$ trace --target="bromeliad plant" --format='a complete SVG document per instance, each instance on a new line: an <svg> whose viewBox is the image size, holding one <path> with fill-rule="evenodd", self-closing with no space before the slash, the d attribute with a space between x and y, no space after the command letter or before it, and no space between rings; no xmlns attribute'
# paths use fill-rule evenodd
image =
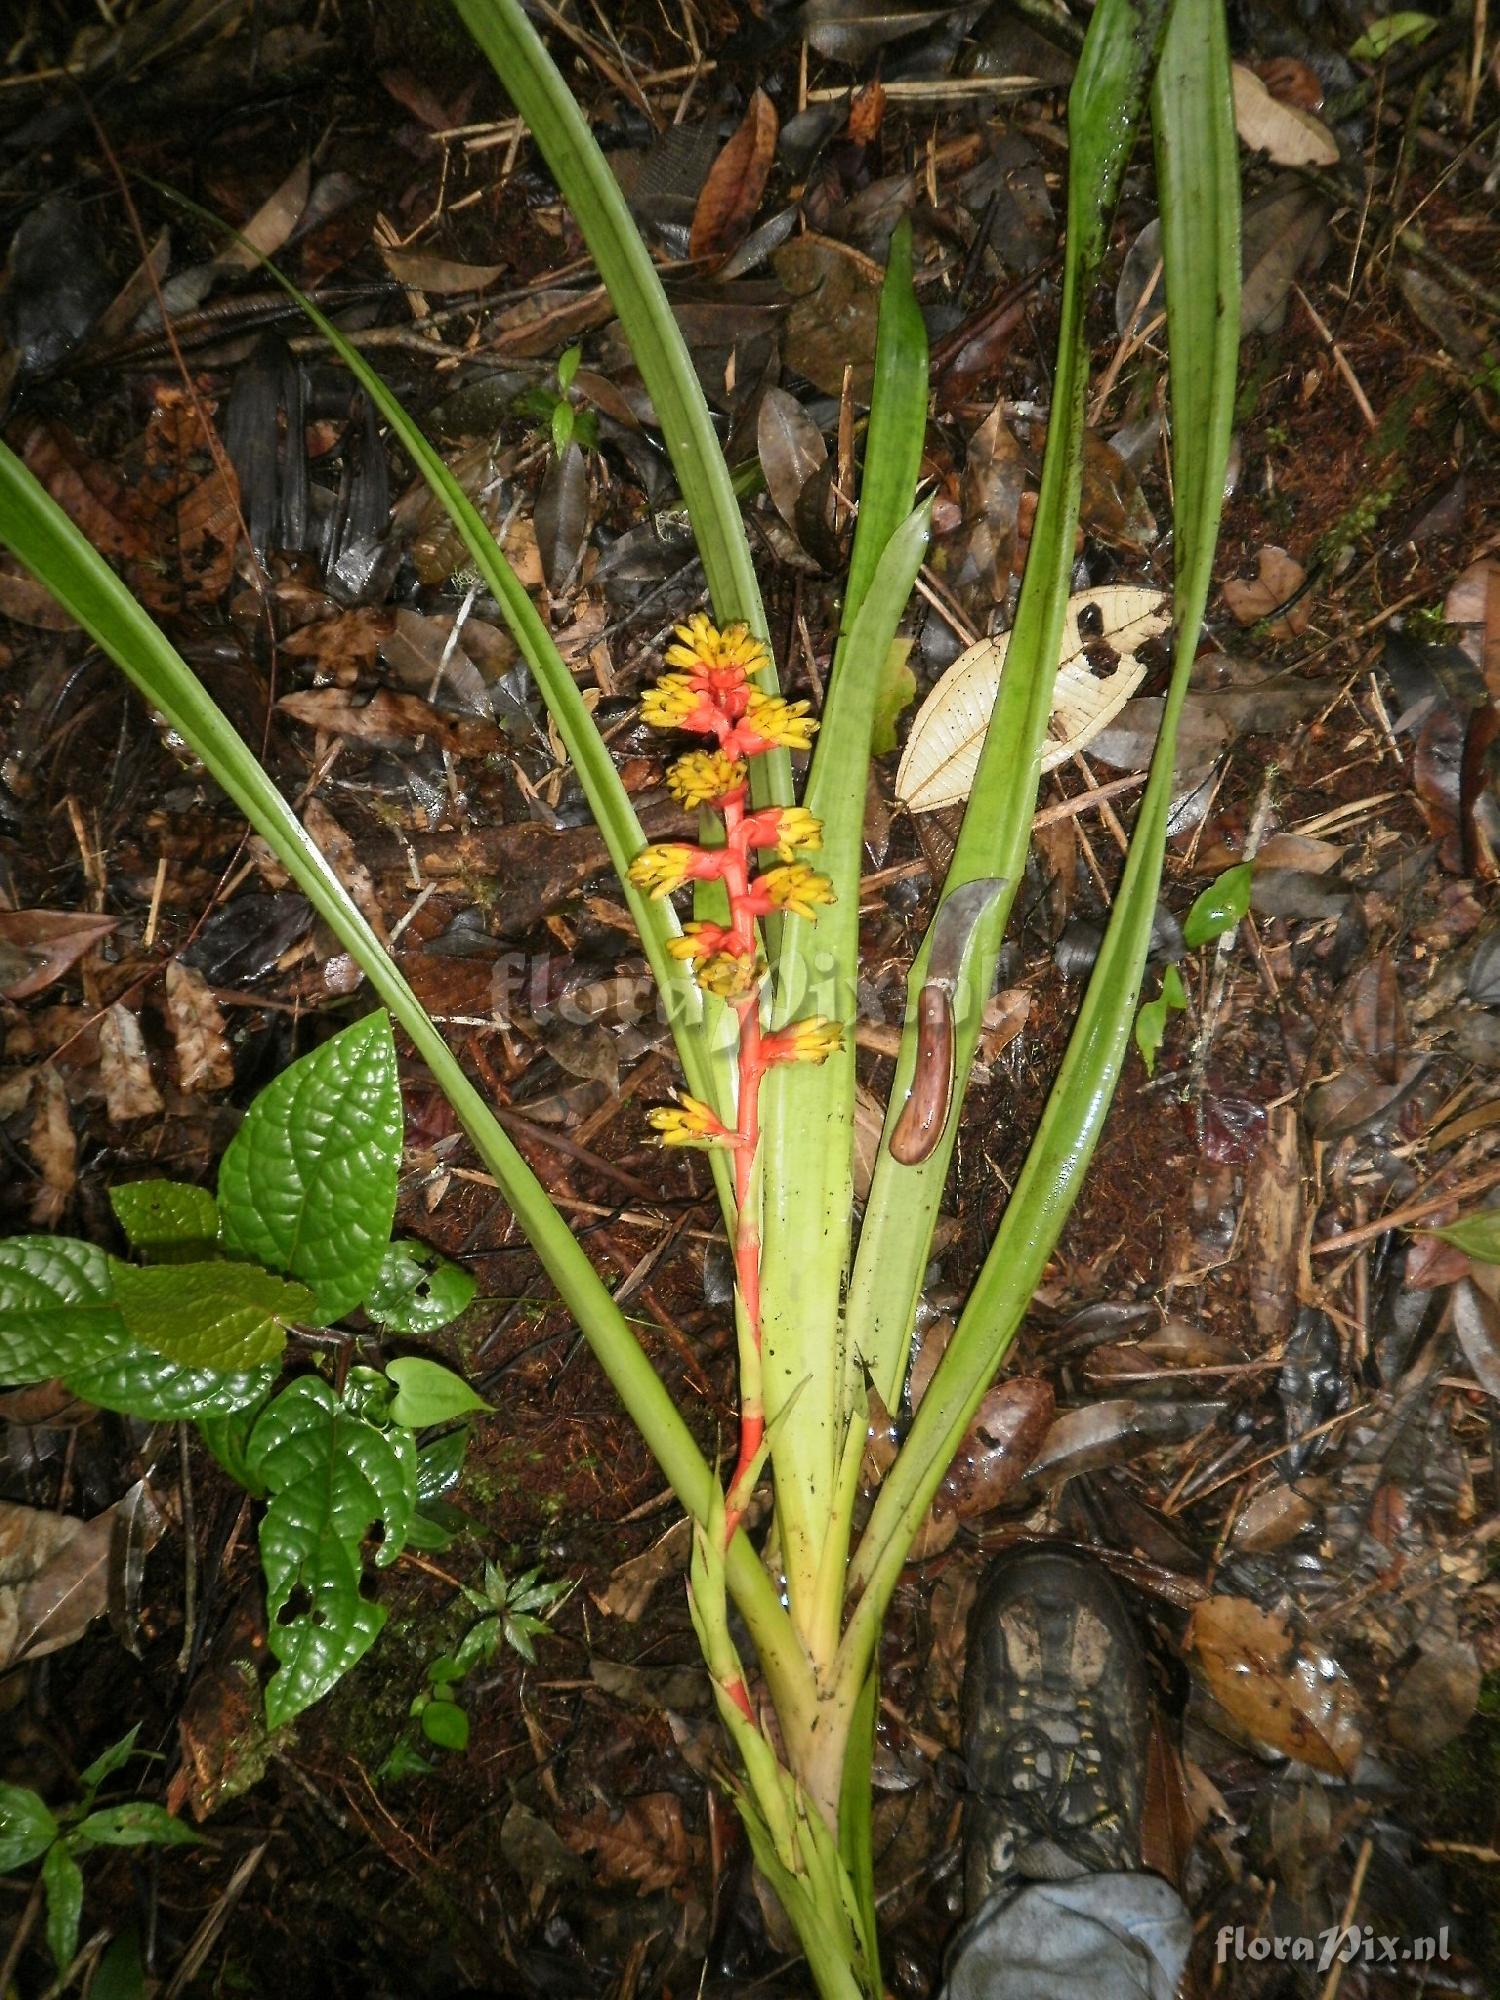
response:
<svg viewBox="0 0 1500 2000"><path fill-rule="evenodd" d="M682 628L646 717L702 739L672 770L677 796L704 813L701 843L649 846L575 682L481 517L380 377L307 300L300 300L446 508L528 662L591 806L667 1005L686 1090L653 1120L663 1141L704 1145L736 1256L740 1439L727 1475L714 1471L584 1251L289 808L167 640L13 455L0 448L0 532L205 761L356 959L449 1100L694 1523L691 1609L740 1767L734 1790L756 1857L795 1924L821 1994L852 2000L880 1995L870 1824L870 1779L881 1625L913 1538L977 1405L1005 1356L1079 1189L1129 1046L1164 856L1178 721L1205 604L1228 450L1239 315L1237 160L1222 0L1098 0L1070 97L1068 230L1057 361L1038 509L1004 675L953 861L908 985L907 1017L871 1190L857 1232L852 1177L859 875L871 737L888 656L926 548L927 510L915 503L926 415L926 349L905 228L891 242L843 619L804 795L795 802L789 754L812 745L807 705L781 697L739 505L688 352L608 164L517 0L453 0L536 139L584 233L649 392L696 535L714 614ZM1088 354L1083 313L1100 271L1114 199L1149 99L1160 197L1169 340L1176 648L1158 745L1104 944L1030 1153L956 1331L855 1539L868 1402L900 1407L914 1318L980 1023L1029 840L1078 524ZM772 1533L758 1550L745 1532L746 1499L768 1469L774 1494ZM670 899L691 884L697 908L684 927Z"/></svg>

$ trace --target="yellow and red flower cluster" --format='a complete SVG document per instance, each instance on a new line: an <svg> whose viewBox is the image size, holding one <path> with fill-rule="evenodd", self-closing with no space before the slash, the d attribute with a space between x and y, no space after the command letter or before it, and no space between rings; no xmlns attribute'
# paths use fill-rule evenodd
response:
<svg viewBox="0 0 1500 2000"><path fill-rule="evenodd" d="M818 1017L765 1036L758 1026L759 991L765 972L755 920L774 914L811 918L834 898L828 879L799 857L822 846L822 822L800 806L748 810L748 760L776 747L807 749L817 725L804 702L789 702L756 686L754 678L769 667L768 649L740 623L719 630L701 613L680 626L664 657L668 670L643 699L642 715L651 726L715 739L712 747L687 752L668 770L668 788L685 808L711 808L723 817L724 844L709 847L674 841L646 847L629 869L634 885L660 899L695 881L723 883L730 922L691 921L669 946L675 956L691 963L699 986L736 1006L741 1014L742 1130L728 1132L708 1107L689 1097L650 1116L664 1144L747 1146L754 1139L743 1123L744 1100L765 1068L786 1061L823 1061L840 1043L840 1028ZM751 876L751 856L762 854L778 862Z"/></svg>

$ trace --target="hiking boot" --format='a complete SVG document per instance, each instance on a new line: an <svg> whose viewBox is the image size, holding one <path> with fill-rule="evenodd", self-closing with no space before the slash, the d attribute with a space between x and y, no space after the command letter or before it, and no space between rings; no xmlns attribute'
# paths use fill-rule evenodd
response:
<svg viewBox="0 0 1500 2000"><path fill-rule="evenodd" d="M991 1893L1030 1880L1060 1881L1095 1872L1137 1870L1150 1702L1143 1646L1113 1580L1099 1564L1075 1555L1036 1547L998 1560L983 1579L970 1621L963 1703L963 1749L969 1788L964 1820L965 1910L971 1917Z"/></svg>

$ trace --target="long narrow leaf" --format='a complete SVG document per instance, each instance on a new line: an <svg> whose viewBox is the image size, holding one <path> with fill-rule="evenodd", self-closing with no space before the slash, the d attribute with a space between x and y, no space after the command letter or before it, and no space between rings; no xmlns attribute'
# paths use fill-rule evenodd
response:
<svg viewBox="0 0 1500 2000"><path fill-rule="evenodd" d="M1172 799L1177 728L1205 607L1221 507L1235 392L1240 278L1238 163L1222 0L1177 0L1156 81L1153 109L1168 304L1176 572L1174 667L1149 781L1106 937L1043 1120L977 1284L876 1505L849 1580L859 1605L848 1631L843 1671L850 1687L859 1686L910 1541L983 1394L1010 1344L1082 1183L1125 1058L1152 928Z"/></svg>
<svg viewBox="0 0 1500 2000"><path fill-rule="evenodd" d="M765 616L737 501L698 378L658 276L614 176L582 112L517 0L453 0L454 6L532 132L588 244L653 403L693 527L719 622L742 620L759 636L767 636ZM791 802L790 764L784 751L758 759L756 775L770 801ZM768 691L774 691L774 672L764 678Z"/></svg>
<svg viewBox="0 0 1500 2000"><path fill-rule="evenodd" d="M1080 500L1081 460L1088 357L1083 316L1102 257L1121 175L1138 130L1165 21L1166 0L1099 0L1069 98L1069 189L1065 271L1056 373L1036 521L1002 683L943 896L974 879L999 876L1009 884L979 931L967 976L955 997L957 1077L968 1078L1011 904L1024 871L1068 594ZM916 1001L926 972L926 944L908 982L907 1021L849 1294L849 1326L878 1392L893 1408L899 1397L914 1317L958 1120L920 1166L901 1166L889 1155L888 1140L912 1082Z"/></svg>
<svg viewBox="0 0 1500 2000"><path fill-rule="evenodd" d="M510 1202L533 1247L684 1507L698 1521L707 1522L717 1486L709 1467L627 1321L536 1178L463 1070L331 867L233 727L155 623L7 445L0 443L0 527L5 543L110 655L147 701L166 718L261 833L313 906L354 957L431 1070L479 1154ZM754 1634L770 1679L796 1710L808 1680L806 1670L770 1581L743 1534L728 1550L728 1580Z"/></svg>

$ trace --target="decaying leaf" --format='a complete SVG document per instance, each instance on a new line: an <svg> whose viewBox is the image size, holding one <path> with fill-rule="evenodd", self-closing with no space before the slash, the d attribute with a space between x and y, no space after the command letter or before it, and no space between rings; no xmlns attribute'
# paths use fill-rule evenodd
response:
<svg viewBox="0 0 1500 2000"><path fill-rule="evenodd" d="M384 916L370 872L359 858L355 843L330 810L315 795L308 800L303 812L303 826L319 847L382 944L389 944Z"/></svg>
<svg viewBox="0 0 1500 2000"><path fill-rule="evenodd" d="M817 425L791 393L773 385L764 392L757 418L757 450L769 495L786 526L796 534L798 505L808 481L827 463L828 447Z"/></svg>
<svg viewBox="0 0 1500 2000"><path fill-rule="evenodd" d="M1304 568L1284 550L1269 544L1257 553L1258 574L1255 580L1232 579L1223 584L1224 601L1240 625L1254 625L1285 605L1287 609L1266 626L1269 637L1290 638L1306 628L1311 610L1305 597L1292 601L1307 580Z"/></svg>
<svg viewBox="0 0 1500 2000"><path fill-rule="evenodd" d="M0 1671L23 1659L34 1659L75 1643L91 1621L108 1611L112 1570L121 1553L117 1533L120 1506L134 1506L139 1487L89 1521L0 1501ZM149 1548L160 1533L161 1516L155 1507L135 1513L137 1549Z"/></svg>
<svg viewBox="0 0 1500 2000"><path fill-rule="evenodd" d="M775 107L765 91L757 87L752 94L742 123L718 155L708 173L695 208L689 239L689 255L696 259L720 259L736 247L752 223L763 194L775 153L779 124Z"/></svg>
<svg viewBox="0 0 1500 2000"><path fill-rule="evenodd" d="M667 1578L685 1573L690 1559L692 1547L692 1524L684 1518L674 1523L658 1540L640 1554L618 1565L612 1573L604 1592L590 1592L600 1611L634 1624L642 1617L657 1584Z"/></svg>
<svg viewBox="0 0 1500 2000"><path fill-rule="evenodd" d="M0 995L13 1002L34 996L59 979L93 947L116 928L117 920L106 915L42 910L2 910L0 920Z"/></svg>
<svg viewBox="0 0 1500 2000"><path fill-rule="evenodd" d="M1420 1756L1432 1756L1462 1734L1475 1714L1483 1680L1475 1648L1467 1641L1455 1638L1426 1644L1397 1687L1386 1713L1386 1731L1399 1746Z"/></svg>
<svg viewBox="0 0 1500 2000"><path fill-rule="evenodd" d="M1026 1476L1027 1487L1050 1486L1064 1479L1138 1457L1199 1434L1225 1413L1228 1405L1219 1401L1187 1402L1156 1402L1131 1398L1106 1400L1068 1411L1056 1418Z"/></svg>
<svg viewBox="0 0 1500 2000"><path fill-rule="evenodd" d="M641 1894L684 1885L704 1863L704 1841L689 1834L684 1826L680 1801L671 1792L646 1793L626 1801L615 1811L601 1804L585 1817L561 1826L563 1842L577 1854L593 1854L598 1878L606 1884L634 1883Z"/></svg>
<svg viewBox="0 0 1500 2000"><path fill-rule="evenodd" d="M1272 94L1265 81L1245 65L1233 64L1233 88L1237 134L1247 149L1266 153L1274 163L1285 166L1333 166L1339 162L1339 147L1330 129L1309 110Z"/></svg>
<svg viewBox="0 0 1500 2000"><path fill-rule="evenodd" d="M1164 592L1135 586L1109 585L1072 596L1067 606L1048 742L1042 748L1042 770L1052 770L1086 745L1119 713L1147 672L1136 651L1168 627L1171 603ZM971 646L942 677L918 712L896 780L896 797L915 813L963 802L971 789L999 686L1010 634ZM1095 676L1088 651L1101 645L1117 657L1107 678Z"/></svg>
<svg viewBox="0 0 1500 2000"><path fill-rule="evenodd" d="M471 265L420 251L381 246L380 254L391 274L403 285L418 291L440 296L454 293L483 291L505 272L506 265Z"/></svg>
<svg viewBox="0 0 1500 2000"><path fill-rule="evenodd" d="M446 717L421 697L380 687L365 704L355 703L342 689L332 688L297 693L283 697L276 706L295 720L324 731L383 749L406 749L415 739L426 737L458 755L486 755L505 748L505 737L497 726L475 719Z"/></svg>
<svg viewBox="0 0 1500 2000"><path fill-rule="evenodd" d="M41 1228L53 1228L61 1218L76 1183L77 1145L66 1087L55 1065L47 1064L39 1073L34 1088L33 1118L26 1144L41 1175L41 1183L32 1199L32 1220Z"/></svg>
<svg viewBox="0 0 1500 2000"><path fill-rule="evenodd" d="M1500 1308L1468 1277L1456 1285L1453 1296L1453 1322L1463 1354L1481 1387L1491 1396L1500 1401Z"/></svg>
<svg viewBox="0 0 1500 2000"><path fill-rule="evenodd" d="M234 1081L233 1057L226 1037L224 1018L207 980L198 971L175 959L168 963L165 975L166 1016L175 1042L179 1085L184 1092L217 1092L227 1089Z"/></svg>
<svg viewBox="0 0 1500 2000"><path fill-rule="evenodd" d="M121 1002L107 1009L100 1024L100 1073L110 1120L119 1123L146 1117L158 1117L163 1109L163 1100L153 1081L138 1016Z"/></svg>
<svg viewBox="0 0 1500 2000"><path fill-rule="evenodd" d="M1219 1705L1256 1742L1334 1776L1351 1777L1362 1753L1363 1735L1354 1688L1334 1660L1314 1644L1300 1643L1284 1620L1244 1598L1217 1594L1195 1608L1188 1630L1187 1647L1206 1686Z"/></svg>
<svg viewBox="0 0 1500 2000"><path fill-rule="evenodd" d="M881 278L881 269L858 252L827 238L810 232L783 245L772 258L776 274L792 299L785 325L784 352L787 365L827 395L841 394L846 366L852 370L852 392L857 401L868 403L872 385Z"/></svg>

